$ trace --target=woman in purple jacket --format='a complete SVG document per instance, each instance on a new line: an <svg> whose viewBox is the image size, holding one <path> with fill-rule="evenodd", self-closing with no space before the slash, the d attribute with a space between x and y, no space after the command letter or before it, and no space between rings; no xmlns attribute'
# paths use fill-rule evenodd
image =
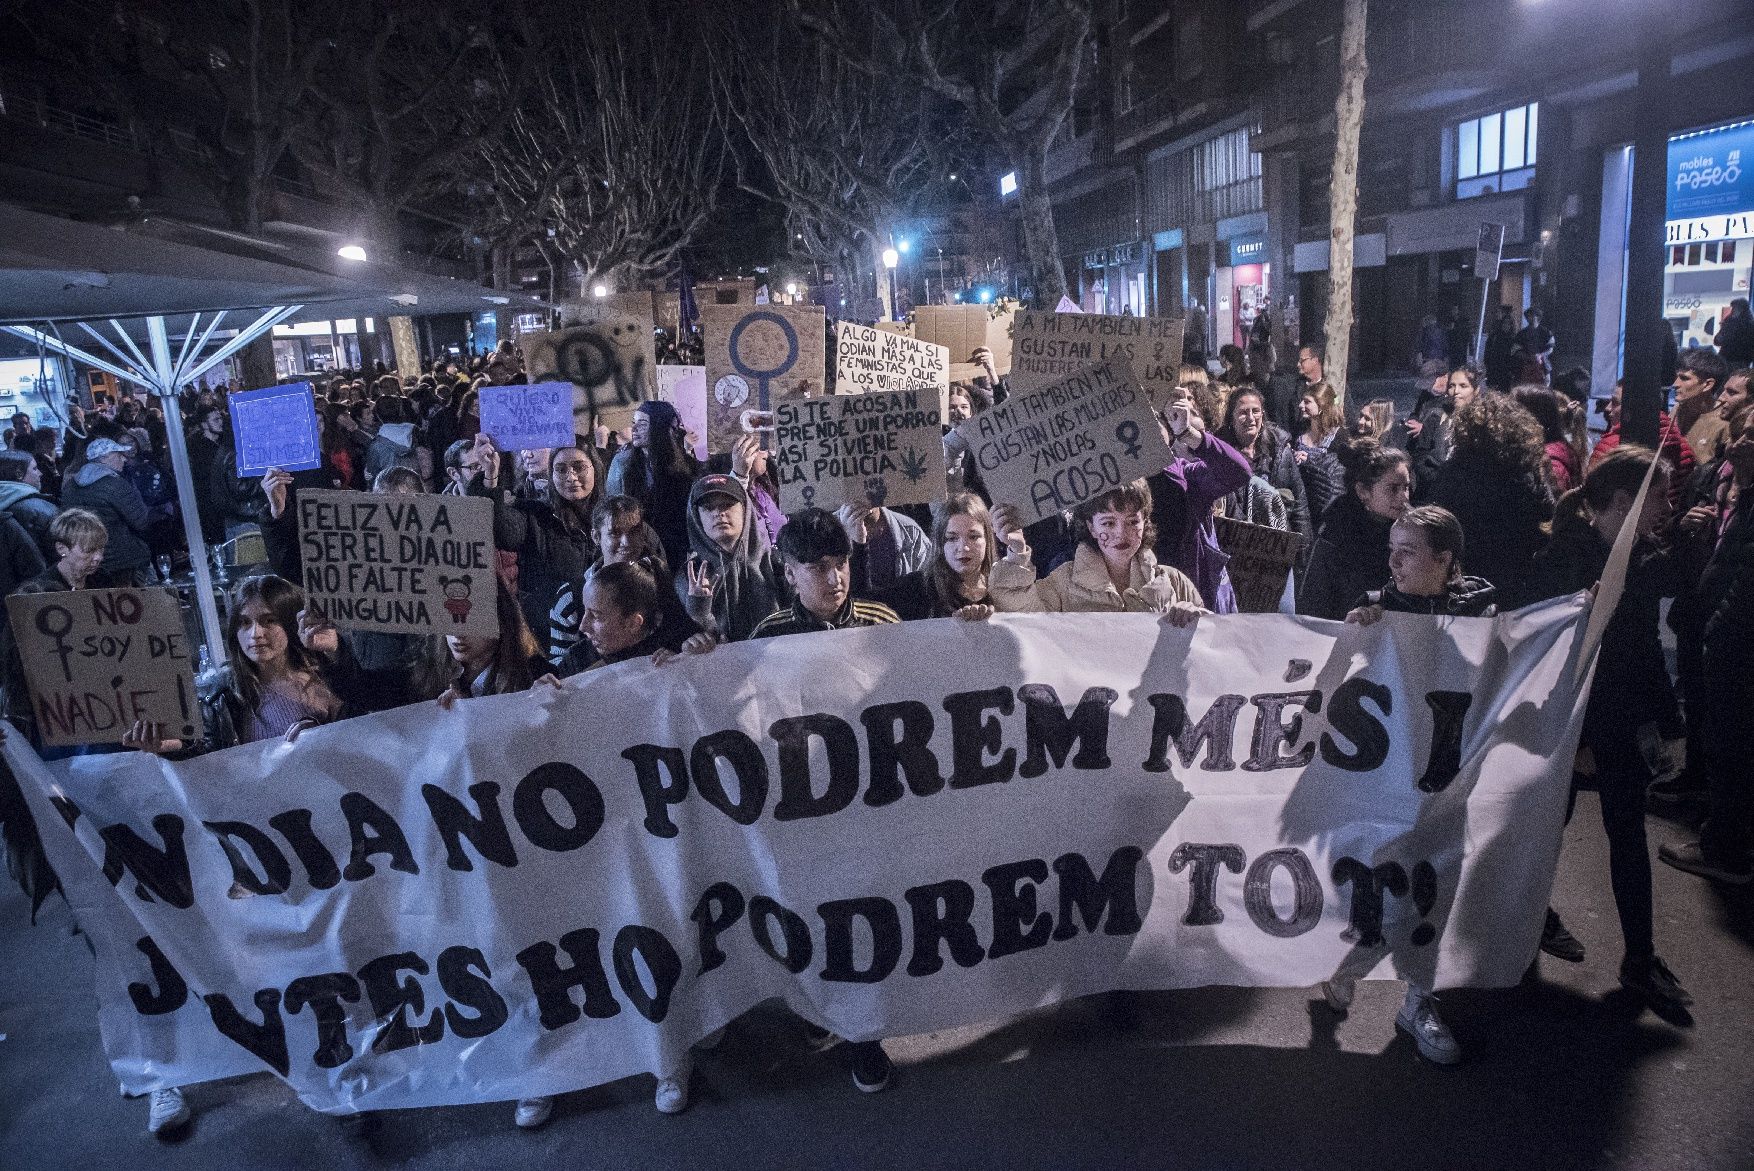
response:
<svg viewBox="0 0 1754 1171"><path fill-rule="evenodd" d="M1174 458L1164 471L1148 478L1153 500L1152 518L1157 535L1154 551L1159 562L1175 567L1194 581L1207 605L1216 613L1233 613L1238 609L1226 568L1228 557L1218 544L1213 513L1216 502L1247 484L1253 472L1249 461L1232 447L1209 432L1191 387L1178 386L1169 396L1161 418Z"/></svg>

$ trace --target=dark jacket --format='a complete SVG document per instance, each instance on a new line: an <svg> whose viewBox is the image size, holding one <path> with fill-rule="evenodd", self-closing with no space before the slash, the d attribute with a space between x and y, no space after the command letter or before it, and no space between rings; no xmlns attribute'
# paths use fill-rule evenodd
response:
<svg viewBox="0 0 1754 1171"><path fill-rule="evenodd" d="M1439 474L1452 453L1451 416L1442 403L1432 402L1416 416L1421 425L1420 434L1408 439L1406 447L1413 479L1413 498L1421 504L1427 500L1436 483Z"/></svg>
<svg viewBox="0 0 1754 1171"><path fill-rule="evenodd" d="M1662 599L1686 588L1678 558L1642 540L1633 549L1622 597L1604 632L1584 724L1585 743L1602 744L1605 733L1619 732L1623 742L1635 728L1674 706L1672 686L1660 638L1659 616ZM1610 544L1587 522L1559 526L1547 548L1536 558L1532 593L1535 598L1562 597L1587 589L1599 581L1610 554Z"/></svg>
<svg viewBox="0 0 1754 1171"><path fill-rule="evenodd" d="M656 468L647 451L629 444L618 451L610 464L606 478L606 495L624 495L640 501L645 518L658 534L668 560L673 567L683 564L689 549L688 500L694 476L693 459L685 454L686 467L668 470Z"/></svg>
<svg viewBox="0 0 1754 1171"><path fill-rule="evenodd" d="M1256 441L1256 456L1251 462L1254 475L1266 480L1278 492L1285 502L1290 530L1298 533L1308 541L1313 538L1313 523L1305 483L1295 458L1294 443L1286 432L1269 421L1267 425L1274 437L1273 453L1270 457L1265 452L1269 445L1264 436ZM1227 515L1240 515L1246 512L1247 486L1227 496Z"/></svg>
<svg viewBox="0 0 1754 1171"><path fill-rule="evenodd" d="M235 446L223 445L217 452L209 480L210 505L218 517L222 531L226 525L260 524L268 517L268 504L258 476L240 477L237 472Z"/></svg>
<svg viewBox="0 0 1754 1171"><path fill-rule="evenodd" d="M1754 691L1754 619L1754 488L1742 490L1730 521L1700 581L1697 597L1704 620L1704 662L1708 685L1722 695L1736 697L1727 701L1733 709L1744 713Z"/></svg>
<svg viewBox="0 0 1754 1171"><path fill-rule="evenodd" d="M68 507L82 507L94 512L104 523L108 539L102 567L106 574L143 568L151 563L151 553L144 536L150 524L149 510L137 489L123 476L101 463L87 462L71 477L64 488L63 504Z"/></svg>
<svg viewBox="0 0 1754 1171"><path fill-rule="evenodd" d="M195 680L204 726L204 738L173 755L180 759L238 746L249 715L236 686L236 666L229 663ZM368 689L371 683L361 671L346 641L342 640L340 654L322 667L322 679L342 704L337 721L382 708L374 707Z"/></svg>
<svg viewBox="0 0 1754 1171"><path fill-rule="evenodd" d="M872 591L869 599L887 606L904 622L954 616L956 609L945 605L933 587L929 567L901 576L889 589ZM989 597L963 603L968 605L991 604ZM855 546L854 560L857 560L859 547Z"/></svg>
<svg viewBox="0 0 1754 1171"><path fill-rule="evenodd" d="M494 488L485 488L478 479L470 488L470 495L487 497L495 502L494 525L496 547L518 555L518 599L542 652L546 655L550 610L559 589L566 582L582 578L596 552L590 531L589 513L597 498L595 494L579 506L563 505L571 515L566 515L546 500L517 500L512 497L503 474Z"/></svg>
<svg viewBox="0 0 1754 1171"><path fill-rule="evenodd" d="M663 638L661 626L632 646L605 656L599 655L588 639L582 639L555 664L554 673L564 679L598 668L636 659L648 659L660 649L676 649Z"/></svg>
<svg viewBox="0 0 1754 1171"><path fill-rule="evenodd" d="M230 437L222 433L220 440L212 440L198 429L188 437L187 446L191 482L203 533L209 542L214 543L224 540L223 518L217 507L212 488L214 469L221 447L232 446Z"/></svg>
<svg viewBox="0 0 1754 1171"><path fill-rule="evenodd" d="M1346 494L1331 508L1323 521L1298 590L1297 613L1332 620L1343 620L1359 596L1388 578L1388 539L1391 522L1369 512L1354 492Z"/></svg>
<svg viewBox="0 0 1754 1171"><path fill-rule="evenodd" d="M1433 596L1414 596L1403 593L1391 583L1376 590L1365 591L1354 603L1354 607L1381 606L1386 612L1468 617L1491 616L1496 613L1494 586L1482 578L1464 575L1448 582L1443 593Z"/></svg>
<svg viewBox="0 0 1754 1171"><path fill-rule="evenodd" d="M1457 452L1446 462L1430 492L1431 503L1444 507L1459 519L1466 540L1464 563L1466 568L1499 585L1499 605L1512 610L1536 599L1532 586L1533 561L1546 542L1543 525L1552 518L1553 500L1545 482L1518 475L1471 452Z"/></svg>
<svg viewBox="0 0 1754 1171"><path fill-rule="evenodd" d="M59 510L55 502L39 491L20 481L0 481L0 515L5 515L18 522L34 542L46 561L58 560L58 554L49 533L49 526Z"/></svg>

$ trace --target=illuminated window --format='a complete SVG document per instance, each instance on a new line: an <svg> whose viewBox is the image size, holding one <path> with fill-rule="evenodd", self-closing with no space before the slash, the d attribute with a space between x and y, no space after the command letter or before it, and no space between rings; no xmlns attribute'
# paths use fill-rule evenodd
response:
<svg viewBox="0 0 1754 1171"><path fill-rule="evenodd" d="M1456 129L1457 143L1456 198L1460 199L1526 188L1533 182L1537 157L1538 102L1463 122Z"/></svg>

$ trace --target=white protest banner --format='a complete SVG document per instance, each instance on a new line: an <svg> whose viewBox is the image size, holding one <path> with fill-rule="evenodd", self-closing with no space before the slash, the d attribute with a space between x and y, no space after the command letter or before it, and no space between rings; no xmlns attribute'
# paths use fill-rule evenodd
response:
<svg viewBox="0 0 1754 1171"><path fill-rule="evenodd" d="M659 391L657 397L674 405L697 460L704 462L708 459L707 430L708 426L706 370L703 366L660 365L657 369Z"/></svg>
<svg viewBox="0 0 1754 1171"><path fill-rule="evenodd" d="M902 334L842 321L836 323L836 394L846 394L928 388L949 389L949 350L945 347L917 340Z"/></svg>
<svg viewBox="0 0 1754 1171"><path fill-rule="evenodd" d="M493 535L494 503L488 499L428 494L386 496L345 491L307 490L297 495L299 535L305 590L311 605L339 628L394 632L493 636L498 633Z"/></svg>
<svg viewBox="0 0 1754 1171"><path fill-rule="evenodd" d="M956 428L995 503L1014 503L1023 511L1025 525L1058 513L1133 480L1154 474L1169 465L1171 455L1144 390L1138 385L1124 356L1082 371L1052 385L1021 393L1014 390L1004 403L971 417Z"/></svg>
<svg viewBox="0 0 1754 1171"><path fill-rule="evenodd" d="M575 442L574 387L568 382L545 382L529 385L483 385L478 394L480 429L491 437L499 451L512 452L569 447Z"/></svg>
<svg viewBox="0 0 1754 1171"><path fill-rule="evenodd" d="M521 340L528 376L533 383L558 381L572 384L575 433L589 436L598 422L626 437L637 405L656 396L654 330L650 314L598 311L594 307L569 304L563 312L563 326L556 330L524 336Z"/></svg>
<svg viewBox="0 0 1754 1171"><path fill-rule="evenodd" d="M890 392L780 400L776 403L774 443L780 507L788 513L804 507L834 509L845 502L864 502L874 506L932 503L945 497L946 481L941 420L935 389L923 388Z"/></svg>
<svg viewBox="0 0 1754 1171"><path fill-rule="evenodd" d="M270 467L290 471L320 468L322 459L312 387L307 381L238 392L228 396L227 403L232 422L237 469L239 477L262 476Z"/></svg>
<svg viewBox="0 0 1754 1171"><path fill-rule="evenodd" d="M728 452L738 437L752 431L757 421L750 416L771 412L779 399L822 395L825 381L825 317L821 306L754 306L702 305L700 309L708 385L708 447L713 452Z"/></svg>
<svg viewBox="0 0 1754 1171"><path fill-rule="evenodd" d="M15 594L6 598L13 636L30 691L31 709L41 741L48 746L119 743L135 721L144 720L164 725L166 738L191 738L200 734L200 719L185 628L175 592L160 588L110 588L36 594Z"/></svg>
<svg viewBox="0 0 1754 1171"><path fill-rule="evenodd" d="M16 735L4 744L81 927L95 944L101 1032L119 1082L130 1092L273 1069L313 1108L335 1112L520 1099L676 1067L688 1045L770 997L852 1041L919 1033L1000 1018L1106 989L1312 985L1343 970L1445 987L1516 985L1536 950L1561 838L1589 663L1578 644L1586 600L1581 594L1489 620L1391 614L1369 628L1268 614L1207 617L1185 630L1136 613L1003 616L980 624L949 619L734 644L660 668L636 660L571 679L563 688L400 709L179 763L128 753L42 765Z"/></svg>
<svg viewBox="0 0 1754 1171"><path fill-rule="evenodd" d="M1118 357L1126 357L1154 404L1178 383L1184 323L1179 319L1020 310L1015 315L1012 332L1012 369L1009 384L1013 390L1029 390L1056 382L1073 372Z"/></svg>

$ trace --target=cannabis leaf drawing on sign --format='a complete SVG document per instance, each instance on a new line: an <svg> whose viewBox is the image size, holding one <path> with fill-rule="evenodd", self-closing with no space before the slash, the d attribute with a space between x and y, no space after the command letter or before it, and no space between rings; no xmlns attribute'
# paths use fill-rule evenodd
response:
<svg viewBox="0 0 1754 1171"><path fill-rule="evenodd" d="M915 483L925 476L929 470L926 462L916 449L908 448L900 461L900 470L910 483Z"/></svg>

